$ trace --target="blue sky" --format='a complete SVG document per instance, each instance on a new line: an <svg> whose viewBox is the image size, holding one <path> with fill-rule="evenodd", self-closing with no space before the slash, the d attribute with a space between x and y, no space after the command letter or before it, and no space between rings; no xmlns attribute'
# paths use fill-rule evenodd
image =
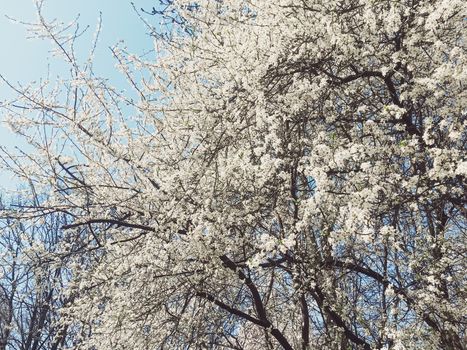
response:
<svg viewBox="0 0 467 350"><path fill-rule="evenodd" d="M43 12L47 20L56 18L66 23L70 22L79 15L80 28L90 27L86 33L78 40L77 53L82 53L84 57L88 53L94 32L98 22L99 14L102 13L102 29L95 57L94 70L97 75L105 77L111 80L113 84L122 84L123 78L114 70L115 62L108 48L123 40L129 51L136 54L146 54L151 55L152 41L145 26L134 11L130 0L45 0ZM36 39L29 39L25 26L11 21L6 17L11 17L24 22L34 22L36 18L34 0L3 0L0 9L0 38L2 49L0 53L0 73L11 82L24 84L45 77L49 70L51 78L64 73L64 66L58 59L51 57L50 52L53 46L47 41ZM25 148L24 143L1 124L2 117L0 114L0 145L12 148L16 146ZM158 0L132 0L137 9L143 8L148 10L157 5ZM0 103L13 96L13 92L0 80ZM8 174L0 173L0 187L6 187L10 188L17 184ZM150 21L157 21L157 18L149 18Z"/></svg>

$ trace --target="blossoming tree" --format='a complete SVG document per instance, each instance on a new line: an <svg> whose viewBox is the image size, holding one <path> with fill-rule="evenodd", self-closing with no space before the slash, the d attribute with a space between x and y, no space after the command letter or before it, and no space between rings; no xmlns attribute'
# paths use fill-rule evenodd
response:
<svg viewBox="0 0 467 350"><path fill-rule="evenodd" d="M43 215L59 211L67 214L72 222L64 227L68 238L50 259L66 259L74 277L62 292L74 300L59 319L77 334L73 347L86 349L465 349L466 309L465 303L466 221L466 97L465 2L458 0L324 0L216 0L165 0L153 12L161 25L147 24L154 37L156 60L130 55L118 46L112 50L133 91L120 91L94 75L90 61L77 62L67 32L57 23L48 23L40 13L37 34L51 38L70 67L72 76L57 82L17 89L19 98L5 107L14 129L26 136L37 151L32 154L2 154L4 164L30 182L38 193L49 192L51 197L39 208Z"/></svg>
<svg viewBox="0 0 467 350"><path fill-rule="evenodd" d="M67 279L67 273L63 270L64 264L55 264L53 260L41 258L47 257L47 253L53 253L57 243L62 240L60 227L65 223L59 215L50 215L46 218L40 217L33 222L27 222L6 218L0 220L0 350L7 350L21 349L26 350L56 350L67 341L67 330L57 322L60 308L67 302L60 295L64 283ZM9 206L32 206L23 200L13 200ZM0 207L6 208L2 198L0 202Z"/></svg>

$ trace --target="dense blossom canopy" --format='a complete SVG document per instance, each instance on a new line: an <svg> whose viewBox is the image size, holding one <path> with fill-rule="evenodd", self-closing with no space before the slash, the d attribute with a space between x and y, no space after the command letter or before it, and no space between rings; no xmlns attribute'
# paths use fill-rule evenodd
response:
<svg viewBox="0 0 467 350"><path fill-rule="evenodd" d="M60 81L57 89L28 87L9 108L13 128L27 136L36 149L27 163L12 155L3 159L39 191L51 194L35 213L65 212L71 217L59 253L49 256L54 262L66 257L73 277L63 292L74 300L64 312L63 325L75 331L74 347L81 349L405 349L465 349L466 309L465 271L466 253L466 97L465 2L460 0L276 0L165 1L154 12L163 24L152 28L157 56L155 60L126 54L121 48L113 49L119 67L135 91L122 93L94 76L88 64L77 63L60 27L41 18L40 35L50 36L72 68L72 78Z"/></svg>

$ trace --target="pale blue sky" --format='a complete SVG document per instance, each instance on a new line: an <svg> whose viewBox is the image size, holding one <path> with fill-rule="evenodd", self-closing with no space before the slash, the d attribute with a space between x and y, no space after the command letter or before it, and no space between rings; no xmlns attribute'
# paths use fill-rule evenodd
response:
<svg viewBox="0 0 467 350"><path fill-rule="evenodd" d="M138 54L146 53L152 56L152 40L148 34L148 30L135 13L131 4L132 1L137 9L143 8L148 10L157 5L158 0L46 0L43 12L47 19L58 18L66 23L71 21L79 14L80 28L90 26L87 33L78 41L77 51L82 53L84 58L88 52L98 20L100 11L102 14L102 29L98 46L95 57L94 70L97 75L105 77L111 80L114 85L123 84L123 78L114 70L115 62L108 47L123 39L129 51ZM0 42L2 48L0 54L0 73L11 82L27 83L45 77L49 69L51 78L63 73L65 67L58 59L51 57L49 51L52 47L51 43L36 39L27 39L28 34L24 26L9 20L7 16L27 23L36 19L34 0L0 0ZM15 146L24 147L24 143L0 123L0 145L13 148ZM17 184L8 174L0 173L0 187L6 187L10 188ZM0 80L0 103L13 95L11 90ZM150 17L148 21L157 21L158 19Z"/></svg>

